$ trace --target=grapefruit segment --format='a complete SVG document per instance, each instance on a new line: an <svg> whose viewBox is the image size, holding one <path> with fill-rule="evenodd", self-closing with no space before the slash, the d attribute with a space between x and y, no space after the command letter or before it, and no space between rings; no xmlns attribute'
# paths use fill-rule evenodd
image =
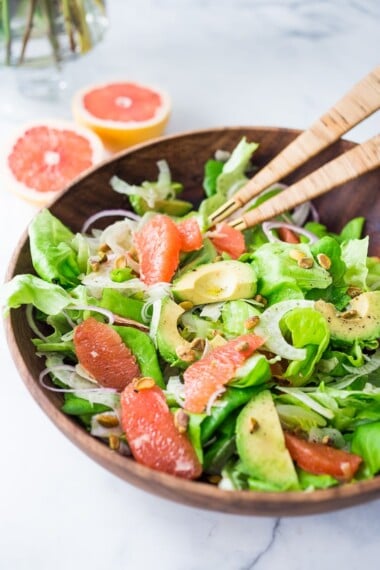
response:
<svg viewBox="0 0 380 570"><path fill-rule="evenodd" d="M168 121L171 107L168 95L162 90L154 87L143 85L128 81L116 81L103 84L93 85L78 92L73 99L73 114L76 121L92 130L99 135L108 149L115 152L136 144L161 135Z"/></svg>
<svg viewBox="0 0 380 570"><path fill-rule="evenodd" d="M104 151L101 141L90 131L68 122L60 121L44 121L25 126L15 134L9 144L9 149L5 154L5 161L3 165L4 179L7 186L23 198L40 205L47 204L62 190L77 177L102 159L104 155Z"/></svg>
<svg viewBox="0 0 380 570"><path fill-rule="evenodd" d="M140 375L140 371L135 357L129 348L123 343L122 339L118 333L108 325L100 322L94 318L90 317L77 326L74 331L74 347L79 362L88 373L101 385L107 388L113 388L119 391L123 390L130 381Z"/></svg>
<svg viewBox="0 0 380 570"><path fill-rule="evenodd" d="M224 221L219 224L217 224L216 229L210 236L212 243L219 253L223 253L224 252L228 254L234 259L236 259L244 253L246 249L244 238L242 232L232 227Z"/></svg>
<svg viewBox="0 0 380 570"><path fill-rule="evenodd" d="M180 235L181 241L181 251L185 252L189 252L200 249L202 247L203 243L202 235L200 230L199 225L195 218L189 218L177 224L177 227Z"/></svg>
<svg viewBox="0 0 380 570"><path fill-rule="evenodd" d="M176 225L171 218L165 215L158 214L151 218L134 237L134 241L138 254L140 270L140 279L149 286L159 282L170 282L176 270L179 263L179 257L181 246L181 239L180 234Z"/></svg>
<svg viewBox="0 0 380 570"><path fill-rule="evenodd" d="M258 348L264 343L264 339L250 333L229 341L223 345L216 348L209 353L203 358L188 367L184 374L185 409L193 413L203 413L212 399L216 397L224 391L224 386L234 377L237 370L253 353Z"/></svg>
<svg viewBox="0 0 380 570"><path fill-rule="evenodd" d="M194 479L200 476L202 469L193 447L185 434L180 432L175 425L174 418L166 402L164 392L157 386L139 389L139 383L134 381L125 388L121 396L121 420L131 452L137 462L156 470L187 479Z"/></svg>

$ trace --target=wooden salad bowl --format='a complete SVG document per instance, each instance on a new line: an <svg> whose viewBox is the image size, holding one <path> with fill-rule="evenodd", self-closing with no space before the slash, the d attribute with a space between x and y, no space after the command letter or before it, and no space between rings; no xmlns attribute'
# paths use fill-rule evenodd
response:
<svg viewBox="0 0 380 570"><path fill-rule="evenodd" d="M25 310L12 310L6 322L7 338L14 360L27 387L41 408L67 437L94 460L110 471L128 482L149 492L171 500L196 507L243 515L279 516L284 515L301 515L330 511L369 501L380 496L380 476L371 480L313 492L262 493L247 491L223 491L210 484L185 480L152 470L111 450L108 446L90 435L75 420L61 412L62 396L42 388L37 378L44 366L43 359L37 358L31 340L33 334L26 323ZM75 181L50 207L50 211L74 231L79 231L84 221L99 210L128 207L127 199L110 189L109 180L115 174L131 183L139 184L145 180L155 180L157 176L156 161L166 159L170 165L173 180L183 182L185 189L183 197L198 203L202 196L203 164L219 149L232 150L244 135L250 141L261 143L254 156L254 163L261 167L265 164L298 135L299 131L282 128L227 127L191 132L170 136L137 146L114 157ZM379 196L380 174L378 169L315 200L322 222L337 232L351 217L366 216L366 230L371 239L371 255L380 255L380 201ZM293 173L285 182L292 183L356 144L346 140L340 140ZM17 274L33 272L27 235L24 234L13 256L7 275L8 279ZM109 224L112 220L108 218L102 223Z"/></svg>

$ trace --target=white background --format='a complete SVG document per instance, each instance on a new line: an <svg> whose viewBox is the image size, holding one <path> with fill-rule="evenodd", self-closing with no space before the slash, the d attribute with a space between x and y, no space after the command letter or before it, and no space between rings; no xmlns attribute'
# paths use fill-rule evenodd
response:
<svg viewBox="0 0 380 570"><path fill-rule="evenodd" d="M377 568L379 564L380 502L376 502L336 513L297 519L246 518L203 511L177 505L143 493L113 476L82 454L45 417L24 387L11 360L2 330L0 340L1 381L0 544L0 569L5 570L128 569L203 570L285 569L300 570ZM70 118L70 96L78 87L94 81L120 77L159 85L167 89L173 98L173 115L167 132L226 125L274 125L305 128L343 94L345 90L380 61L380 6L377 0L283 1L257 0L109 0L110 29L104 42L91 54L65 69L69 85L64 97L55 103L41 104L23 99L16 90L14 74L0 69L0 142L5 142L15 126L24 121L48 116ZM36 210L6 191L0 179L0 266L3 274L18 239ZM353 131L351 138L360 142L380 131L378 114Z"/></svg>

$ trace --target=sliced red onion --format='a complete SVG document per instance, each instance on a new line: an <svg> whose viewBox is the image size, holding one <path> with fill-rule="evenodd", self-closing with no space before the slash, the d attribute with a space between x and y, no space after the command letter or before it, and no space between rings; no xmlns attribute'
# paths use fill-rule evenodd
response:
<svg viewBox="0 0 380 570"><path fill-rule="evenodd" d="M113 324L115 319L115 318L114 314L110 311L106 309L97 306L89 305L78 305L75 304L68 306L67 309L72 310L77 310L86 311L97 312L103 315L108 319L109 323L109 324Z"/></svg>
<svg viewBox="0 0 380 570"><path fill-rule="evenodd" d="M121 216L136 221L140 221L141 217L128 210L122 209L110 209L108 210L103 210L89 217L86 222L82 225L81 233L85 233L92 224L99 219L105 217L117 216Z"/></svg>
<svg viewBox="0 0 380 570"><path fill-rule="evenodd" d="M294 232L294 233L302 235L308 238L310 243L314 243L319 239L316 235L309 231L293 224L289 224L282 222L269 221L271 222L263 222L262 227L263 231L270 242L278 242L282 241L273 235L272 230L282 228L288 229Z"/></svg>
<svg viewBox="0 0 380 570"><path fill-rule="evenodd" d="M310 211L314 222L319 222L320 218L318 211L312 202L310 204Z"/></svg>
<svg viewBox="0 0 380 570"><path fill-rule="evenodd" d="M303 203L296 207L291 215L294 224L298 226L303 226L309 215L311 208L311 202L309 201L304 203Z"/></svg>
<svg viewBox="0 0 380 570"><path fill-rule="evenodd" d="M76 374L76 367L69 365L57 365L59 366L48 367L41 371L39 375L39 382L42 387L50 391L61 393L90 392L109 392L116 393L116 390L111 388L105 388L100 386L96 388L83 388L78 387L74 388L65 388L52 386L45 383L44 378L49 374L53 374L57 371L64 371L62 370L70 371L74 374Z"/></svg>

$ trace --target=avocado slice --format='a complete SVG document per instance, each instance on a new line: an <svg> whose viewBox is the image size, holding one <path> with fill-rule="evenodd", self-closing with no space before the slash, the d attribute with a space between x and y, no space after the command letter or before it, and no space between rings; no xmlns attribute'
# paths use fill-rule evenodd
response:
<svg viewBox="0 0 380 570"><path fill-rule="evenodd" d="M241 262L236 260L225 260L198 266L192 271L186 273L181 277L174 281L173 286L173 293L175 298L180 301L189 300L195 305L210 303L220 302L242 298L251 298L255 295L257 278L254 270L250 264Z"/></svg>
<svg viewBox="0 0 380 570"><path fill-rule="evenodd" d="M191 343L185 340L180 334L178 330L178 319L185 311L169 297L165 297L162 302L156 337L157 345L158 350L163 359L173 365L181 367L188 366L189 363L180 359L176 351L184 353L191 351Z"/></svg>
<svg viewBox="0 0 380 570"><path fill-rule="evenodd" d="M281 490L298 488L298 479L294 464L286 447L284 436L278 415L269 390L265 390L254 395L238 416L236 426L236 446L245 471L252 477L258 480L267 482L279 487Z"/></svg>
<svg viewBox="0 0 380 570"><path fill-rule="evenodd" d="M326 318L331 334L331 338L348 343L352 343L356 340L373 340L380 337L380 291L373 291L369 292L365 292L352 299L347 310L343 312L338 312L333 304L320 300L315 303L315 309L321 313Z"/></svg>

